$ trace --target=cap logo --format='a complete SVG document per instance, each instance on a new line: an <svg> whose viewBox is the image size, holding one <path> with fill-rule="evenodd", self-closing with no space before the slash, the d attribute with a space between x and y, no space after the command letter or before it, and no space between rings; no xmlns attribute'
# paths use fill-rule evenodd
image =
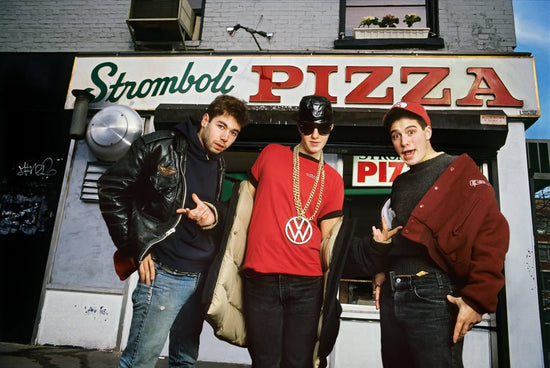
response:
<svg viewBox="0 0 550 368"><path fill-rule="evenodd" d="M405 102L400 101L402 102L398 102L393 106L396 107L405 109L405 108L409 105Z"/></svg>

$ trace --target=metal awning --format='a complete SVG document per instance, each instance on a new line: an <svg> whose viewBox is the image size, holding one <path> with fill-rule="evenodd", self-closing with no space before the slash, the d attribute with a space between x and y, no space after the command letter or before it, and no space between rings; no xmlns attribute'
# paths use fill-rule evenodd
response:
<svg viewBox="0 0 550 368"><path fill-rule="evenodd" d="M465 152L478 159L494 158L498 150L504 145L508 131L506 114L499 110L468 110L446 111L429 110L434 132L431 142L434 148L453 154L459 154ZM333 152L356 154L364 154L367 149L370 154L390 155L394 153L388 135L381 125L382 118L387 109L334 108L335 127L325 149L326 153ZM254 106L249 106L250 123L240 134L232 148L256 150L270 143L293 144L298 140L298 134L294 118L297 110L295 106ZM206 110L207 105L173 104L159 104L154 113L154 121L157 129L168 129L172 126L185 120L190 116L199 119ZM482 117L492 116L504 123L499 125L481 123Z"/></svg>

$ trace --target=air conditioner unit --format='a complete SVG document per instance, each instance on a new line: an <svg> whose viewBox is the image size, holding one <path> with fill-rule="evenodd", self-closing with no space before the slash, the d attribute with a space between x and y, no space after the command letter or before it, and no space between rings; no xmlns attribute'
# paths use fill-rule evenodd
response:
<svg viewBox="0 0 550 368"><path fill-rule="evenodd" d="M185 46L185 40L193 39L193 35L195 31L196 16L188 0L131 0L130 12L127 22L133 41L137 48L144 47L152 47L165 45L182 44Z"/></svg>

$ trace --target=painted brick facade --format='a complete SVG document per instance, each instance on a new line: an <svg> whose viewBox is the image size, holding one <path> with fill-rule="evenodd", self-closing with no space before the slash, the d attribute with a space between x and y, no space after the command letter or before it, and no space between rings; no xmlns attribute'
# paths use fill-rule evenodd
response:
<svg viewBox="0 0 550 368"><path fill-rule="evenodd" d="M49 1L27 0L3 0L0 16L0 52L131 52L135 50L126 21L130 7L130 0L106 0L98 2L65 0ZM261 48L266 51L313 51L329 52L334 49L333 43L338 37L339 11L339 0L298 1L282 0L245 0L241 1L219 0L206 0L203 17L202 40L187 43L188 50L213 51L257 52L258 48L251 35L241 29L231 38L225 29L236 24L276 34L271 41L256 35ZM445 47L439 51L460 52L512 52L515 46L515 37L512 0L470 1L439 0L440 35L445 40Z"/></svg>
<svg viewBox="0 0 550 368"><path fill-rule="evenodd" d="M256 36L262 49L275 51L284 50L300 51L305 50L332 50L334 40L338 38L338 20L339 0L299 1L280 0L263 1L249 0L236 2L229 0L206 1L202 46L206 48L235 51L251 50L258 51L257 47L252 36L243 30L238 30L232 38L226 31L226 27L239 24L255 29L274 33L273 39L269 41L262 37Z"/></svg>
<svg viewBox="0 0 550 368"><path fill-rule="evenodd" d="M94 1L74 0L42 1L30 0L3 0L0 16L0 51L5 52L101 52L132 51L134 47L126 22L128 16L130 4L129 0L103 0L98 2Z"/></svg>
<svg viewBox="0 0 550 368"><path fill-rule="evenodd" d="M483 51L488 52L494 52L498 51L507 52L512 52L516 45L512 0L493 0L489 1L479 0L469 0L467 1L439 1L440 32L445 41L447 50L466 52L470 51L475 52Z"/></svg>

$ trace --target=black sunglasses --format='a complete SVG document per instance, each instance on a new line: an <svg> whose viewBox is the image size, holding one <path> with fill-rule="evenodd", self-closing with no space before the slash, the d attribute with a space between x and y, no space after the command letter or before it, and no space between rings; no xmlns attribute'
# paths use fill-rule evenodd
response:
<svg viewBox="0 0 550 368"><path fill-rule="evenodd" d="M318 131L320 135L329 135L332 129L332 123L319 123L321 124L310 122L300 122L299 124L299 128L301 132L305 135L309 135L313 133L313 131L317 128Z"/></svg>

